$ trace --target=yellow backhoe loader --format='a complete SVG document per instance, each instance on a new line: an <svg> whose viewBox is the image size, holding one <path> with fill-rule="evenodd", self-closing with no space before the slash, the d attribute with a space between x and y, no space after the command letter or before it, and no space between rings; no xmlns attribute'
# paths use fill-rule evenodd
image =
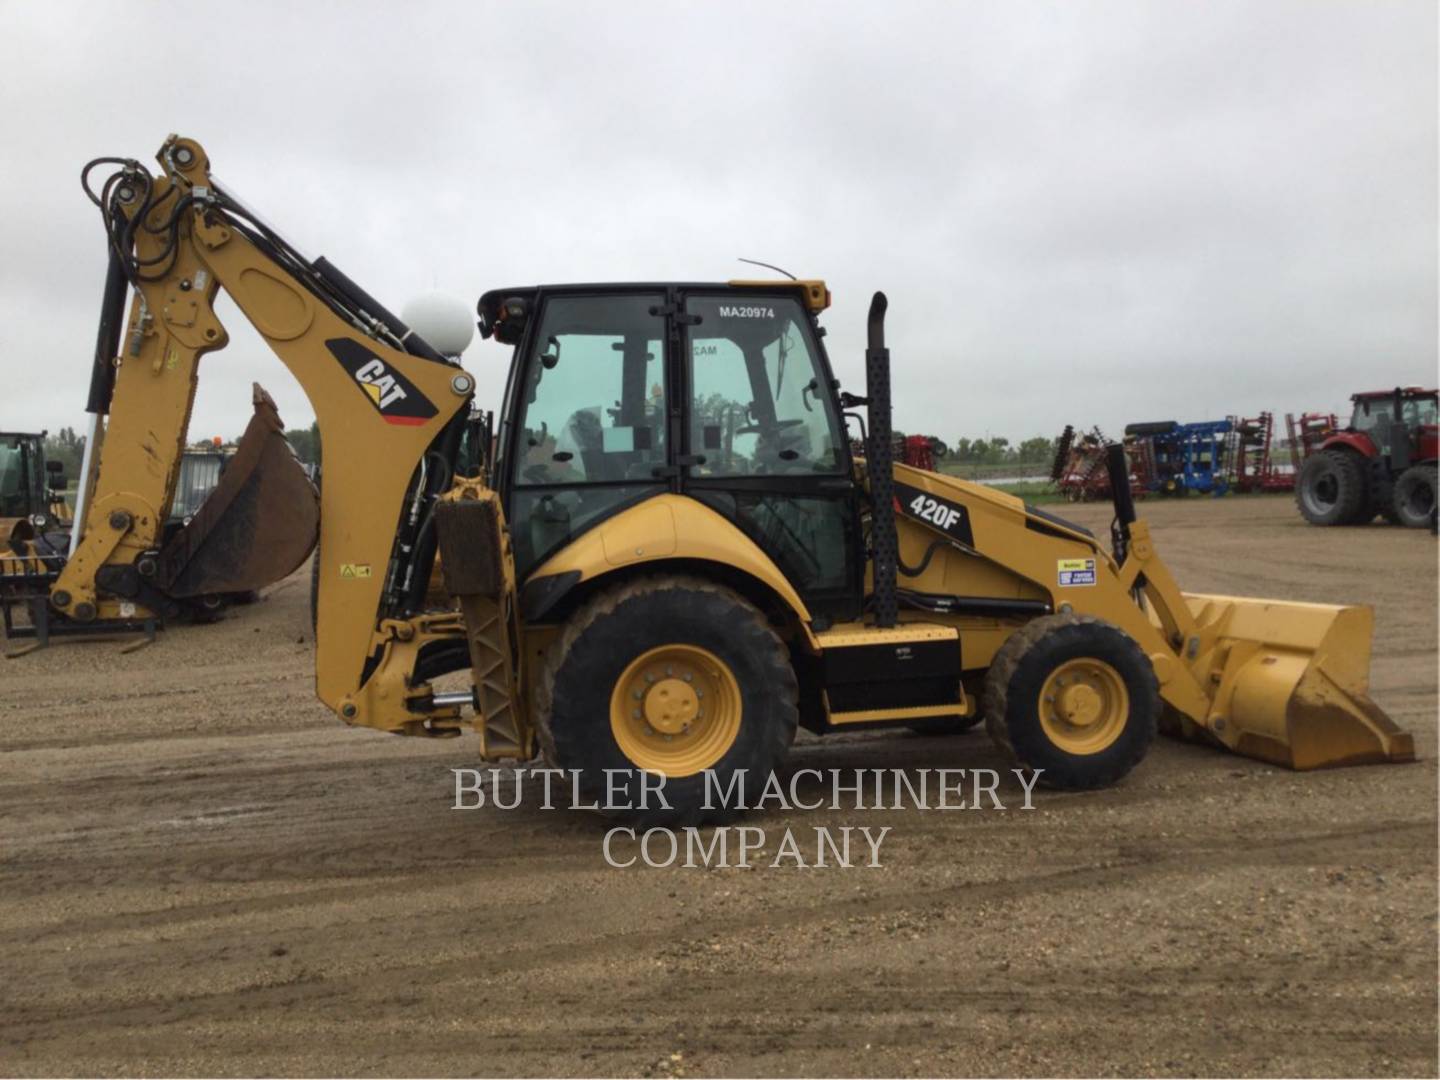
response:
<svg viewBox="0 0 1440 1080"><path fill-rule="evenodd" d="M349 723L409 735L450 736L473 723L484 759L529 759L538 747L553 766L579 771L582 793L603 796L606 768L663 776L671 821L704 820L702 775L723 788L740 768L762 775L781 761L800 724L819 733L947 720L959 729L984 717L996 741L1050 785L1078 789L1116 782L1143 758L1159 725L1293 769L1412 759L1412 743L1366 695L1372 622L1370 609L1181 593L1127 495L1122 451L1112 450L1116 519L1107 539L989 488L892 463L885 297L876 294L869 313L865 395L842 394L829 366L818 319L831 300L821 280L544 286L491 290L478 303L481 334L513 349L509 380L484 471L460 478L455 465L476 382L325 259L307 259L218 181L200 144L172 135L159 151L159 175L121 158L99 196L113 260L96 355L96 390L111 419L85 501L78 545L48 592L56 613L83 622L119 604L150 605L154 530L170 496L201 356L226 344L213 302L222 287L301 383L316 411L323 447L316 666L317 695ZM252 531L291 513L295 490L264 475L271 461L252 467ZM864 457L852 457L844 420L868 421ZM466 669L470 686L442 692L437 677ZM446 598L426 601L438 556ZM135 293L121 329L126 284Z"/></svg>

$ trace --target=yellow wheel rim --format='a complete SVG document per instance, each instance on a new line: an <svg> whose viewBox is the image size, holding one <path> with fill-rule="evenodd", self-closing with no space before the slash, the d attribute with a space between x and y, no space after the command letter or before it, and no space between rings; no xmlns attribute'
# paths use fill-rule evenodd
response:
<svg viewBox="0 0 1440 1080"><path fill-rule="evenodd" d="M1093 658L1078 658L1063 663L1053 671L1042 687L1038 708L1041 725L1047 737L1058 748L1070 754L1085 755L1100 753L1113 744L1124 730L1129 714L1128 693L1121 675L1107 663Z"/></svg>
<svg viewBox="0 0 1440 1080"><path fill-rule="evenodd" d="M619 748L636 767L675 778L696 774L718 763L733 745L741 727L742 707L738 685L728 666L709 651L694 645L670 644L649 650L632 661L620 675L612 691L610 714L612 733Z"/></svg>

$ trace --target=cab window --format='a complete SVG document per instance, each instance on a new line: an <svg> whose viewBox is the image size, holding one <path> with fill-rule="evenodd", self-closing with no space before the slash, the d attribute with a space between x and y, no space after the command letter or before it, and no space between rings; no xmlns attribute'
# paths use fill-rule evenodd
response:
<svg viewBox="0 0 1440 1080"><path fill-rule="evenodd" d="M689 470L693 478L838 473L843 467L840 429L816 354L810 319L794 297L729 296L721 297L690 296L685 311L700 321L690 326L688 340L689 384L691 388L690 453L701 460Z"/></svg>
<svg viewBox="0 0 1440 1080"><path fill-rule="evenodd" d="M520 418L512 467L515 487L652 480L654 470L665 463L665 393L662 316L649 314L664 302L659 294L604 297L558 297L546 302L520 385Z"/></svg>
<svg viewBox="0 0 1440 1080"><path fill-rule="evenodd" d="M0 517L21 517L44 509L42 500L37 497L41 489L38 468L28 442L22 438L0 440ZM34 496L37 505L30 505Z"/></svg>
<svg viewBox="0 0 1440 1080"><path fill-rule="evenodd" d="M523 578L559 548L602 518L665 488L655 471L666 463L666 396L664 368L664 316L650 314L664 303L663 295L632 295L552 297L543 306L539 323L513 387L516 430L501 437L512 440L510 462L503 466L511 481L508 508L517 571Z"/></svg>
<svg viewBox="0 0 1440 1080"><path fill-rule="evenodd" d="M1412 398L1405 401L1402 407L1402 413L1405 424L1411 428L1433 425L1437 425L1437 413L1440 409L1437 405L1437 399L1433 397L1427 398Z"/></svg>

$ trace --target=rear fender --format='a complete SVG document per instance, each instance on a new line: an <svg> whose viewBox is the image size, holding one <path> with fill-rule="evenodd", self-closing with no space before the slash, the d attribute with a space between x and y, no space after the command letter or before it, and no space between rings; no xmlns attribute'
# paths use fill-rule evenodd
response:
<svg viewBox="0 0 1440 1080"><path fill-rule="evenodd" d="M1320 446L1320 450L1324 451L1340 449L1346 449L1354 452L1367 459L1378 457L1378 451L1375 445L1367 435L1356 432L1342 431L1327 438Z"/></svg>
<svg viewBox="0 0 1440 1080"><path fill-rule="evenodd" d="M787 607L813 649L815 644L807 605L771 558L729 520L691 498L669 493L655 496L604 521L561 548L528 577L527 588L548 580L567 591L616 573L674 562L713 564L717 570L737 571L759 581ZM549 598L548 608L560 599L558 593Z"/></svg>

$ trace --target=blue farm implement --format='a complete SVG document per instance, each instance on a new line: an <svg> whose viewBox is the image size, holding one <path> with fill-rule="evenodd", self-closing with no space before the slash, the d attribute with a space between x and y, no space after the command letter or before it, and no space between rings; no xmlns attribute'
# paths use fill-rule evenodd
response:
<svg viewBox="0 0 1440 1080"><path fill-rule="evenodd" d="M1125 430L1128 441L1144 444L1143 454L1147 461L1146 482L1150 490L1163 495L1183 495L1193 490L1203 494L1222 495L1229 489L1229 481L1226 469L1227 445L1233 424L1228 420L1181 424L1172 421L1129 424Z"/></svg>

